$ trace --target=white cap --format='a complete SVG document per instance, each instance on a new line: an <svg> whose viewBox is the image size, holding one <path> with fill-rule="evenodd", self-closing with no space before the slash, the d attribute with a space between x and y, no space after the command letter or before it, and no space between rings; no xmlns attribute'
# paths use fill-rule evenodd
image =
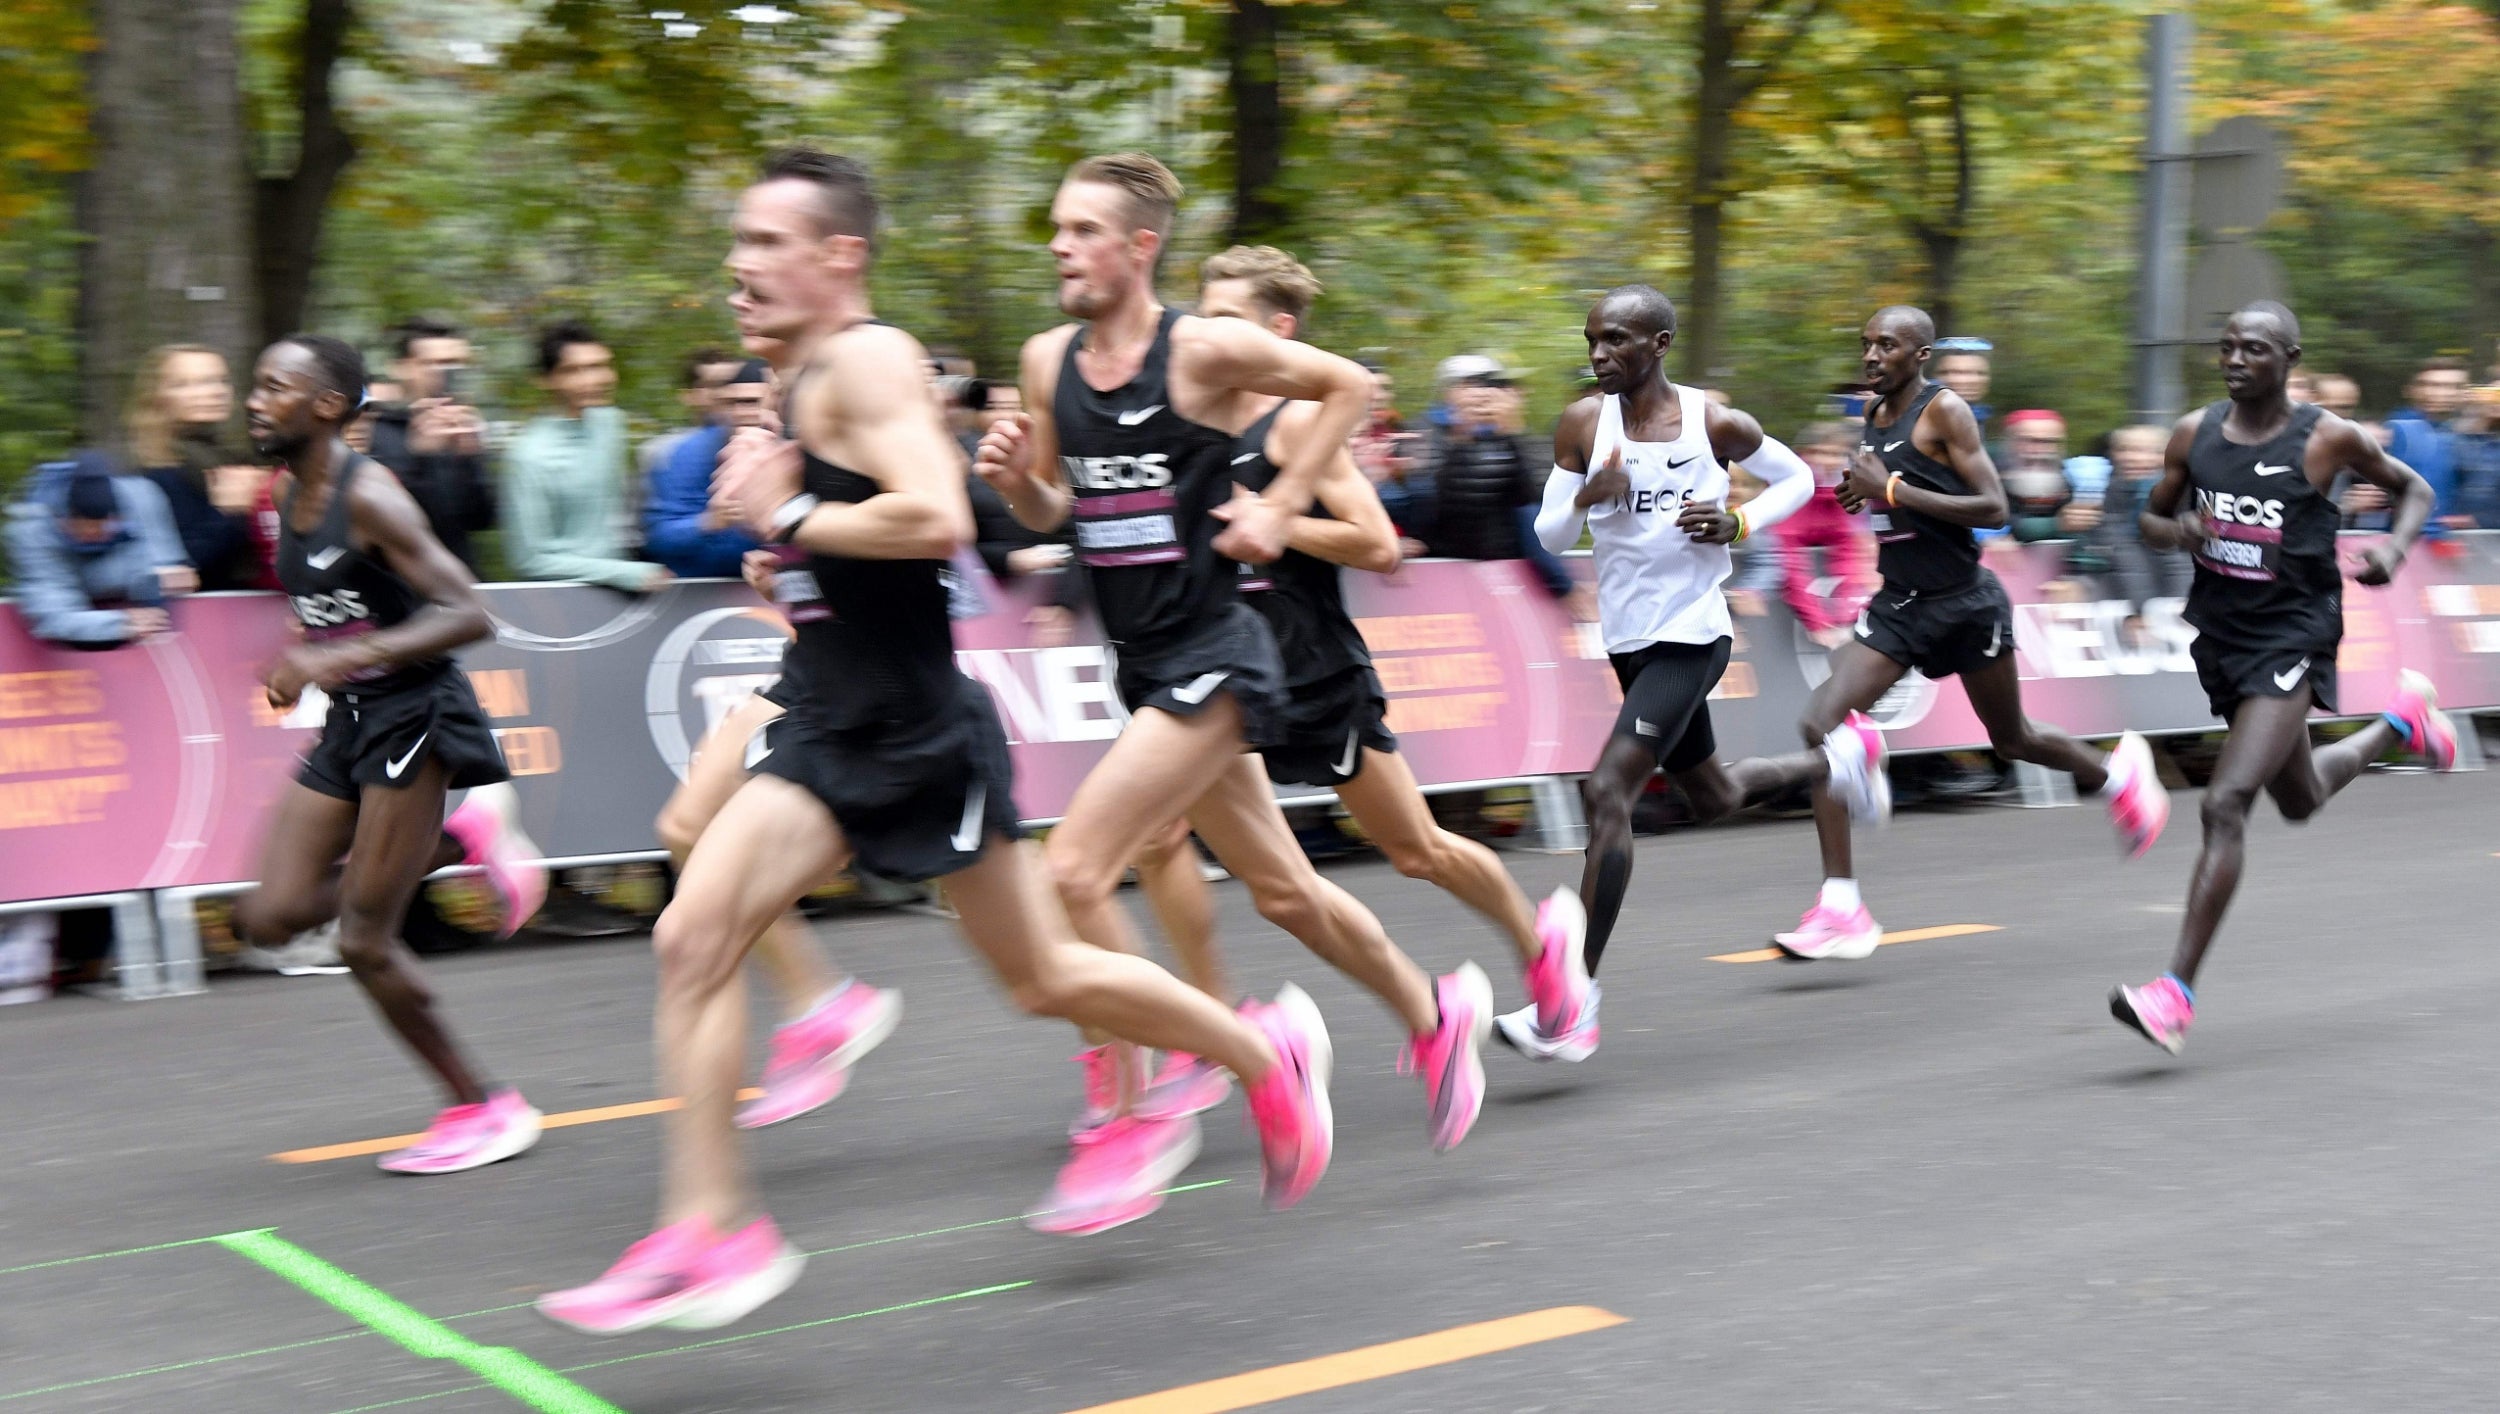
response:
<svg viewBox="0 0 2500 1414"><path fill-rule="evenodd" d="M1496 359L1482 354L1463 354L1446 359L1438 366L1438 382L1443 385L1476 379L1508 379L1509 371Z"/></svg>

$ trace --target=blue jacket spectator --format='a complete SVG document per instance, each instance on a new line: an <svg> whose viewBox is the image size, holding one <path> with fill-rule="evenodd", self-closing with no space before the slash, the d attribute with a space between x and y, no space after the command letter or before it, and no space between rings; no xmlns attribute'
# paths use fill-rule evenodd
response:
<svg viewBox="0 0 2500 1414"><path fill-rule="evenodd" d="M654 469L646 487L642 517L645 554L681 577L739 577L742 555L761 544L754 536L710 511L711 481L719 456L731 437L744 428L772 426L770 369L760 360L749 360L712 392L710 420L678 442Z"/></svg>
<svg viewBox="0 0 2500 1414"><path fill-rule="evenodd" d="M166 595L196 586L162 490L144 477L115 475L109 458L89 451L70 461L38 466L27 496L12 508L7 532L18 610L33 635L51 642L83 647L110 647L164 628L161 605Z"/></svg>
<svg viewBox="0 0 2500 1414"><path fill-rule="evenodd" d="M2463 362L2442 357L2426 362L2407 388L2407 405L2387 418L2391 453L2417 471L2434 491L2435 505L2425 535L2439 536L2460 523L2457 438L2449 423L2463 404L2469 379Z"/></svg>

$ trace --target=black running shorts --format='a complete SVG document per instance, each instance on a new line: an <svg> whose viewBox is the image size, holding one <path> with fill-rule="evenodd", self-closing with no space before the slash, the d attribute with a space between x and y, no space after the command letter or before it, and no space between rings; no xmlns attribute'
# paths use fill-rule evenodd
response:
<svg viewBox="0 0 2500 1414"><path fill-rule="evenodd" d="M1612 735L1637 740L1667 772L1676 773L1692 769L1715 756L1716 744L1706 700L1721 678L1730 659L1732 640L1722 637L1708 644L1656 643L1630 652L1609 655L1625 697Z"/></svg>
<svg viewBox="0 0 2500 1414"><path fill-rule="evenodd" d="M306 788L336 799L355 801L366 787L398 789L411 785L426 759L442 761L450 790L508 781L509 774L486 717L465 674L451 668L427 683L386 694L334 693L319 738L304 758L297 779Z"/></svg>
<svg viewBox="0 0 2500 1414"><path fill-rule="evenodd" d="M1980 669L2012 652L2015 640L2011 603L1996 575L1982 569L1977 583L1967 589L1941 594L1882 586L1866 605L1855 627L1858 641L1929 678L1940 679Z"/></svg>
<svg viewBox="0 0 2500 1414"><path fill-rule="evenodd" d="M2336 649L2258 648L2226 644L2201 633L2190 645L2190 653L2213 714L2228 722L2242 702L2253 697L2283 697L2307 693L2319 711L2336 713Z"/></svg>
<svg viewBox="0 0 2500 1414"><path fill-rule="evenodd" d="M1372 668L1364 666L1296 690L1287 710L1283 741L1261 752L1270 781L1286 785L1341 785L1357 777L1363 769L1365 749L1394 753L1398 747L1394 735L1385 727L1386 697Z"/></svg>
<svg viewBox="0 0 2500 1414"><path fill-rule="evenodd" d="M754 774L780 777L806 789L827 808L847 839L861 868L886 878L914 883L959 871L979 861L991 837L1022 838L1013 792L1013 770L1002 726L986 689L966 677L956 701L934 721L843 731L813 722L803 703L759 729L748 741L744 765Z"/></svg>
<svg viewBox="0 0 2500 1414"><path fill-rule="evenodd" d="M1240 706L1246 748L1257 751L1281 741L1285 733L1287 694L1281 662L1272 632L1262 615L1245 604L1235 603L1217 621L1175 646L1148 655L1121 649L1114 686L1131 714L1150 707L1183 717L1198 715L1220 693L1229 693Z"/></svg>

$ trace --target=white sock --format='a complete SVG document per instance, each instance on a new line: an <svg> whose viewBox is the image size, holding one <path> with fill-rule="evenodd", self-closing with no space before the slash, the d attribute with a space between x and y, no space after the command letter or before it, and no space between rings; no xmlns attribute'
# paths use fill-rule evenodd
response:
<svg viewBox="0 0 2500 1414"><path fill-rule="evenodd" d="M1852 878L1827 878L1823 883L1819 900L1820 906L1844 913L1853 912L1861 906L1861 897L1857 882Z"/></svg>

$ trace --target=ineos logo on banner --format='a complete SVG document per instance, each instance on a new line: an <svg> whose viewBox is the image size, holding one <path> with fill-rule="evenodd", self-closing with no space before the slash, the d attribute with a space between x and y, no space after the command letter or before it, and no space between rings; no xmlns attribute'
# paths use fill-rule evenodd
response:
<svg viewBox="0 0 2500 1414"><path fill-rule="evenodd" d="M736 606L699 612L674 628L655 650L646 677L646 712L654 745L674 776L686 776L694 745L737 704L778 677L790 639L788 629L776 612L756 606Z"/></svg>

